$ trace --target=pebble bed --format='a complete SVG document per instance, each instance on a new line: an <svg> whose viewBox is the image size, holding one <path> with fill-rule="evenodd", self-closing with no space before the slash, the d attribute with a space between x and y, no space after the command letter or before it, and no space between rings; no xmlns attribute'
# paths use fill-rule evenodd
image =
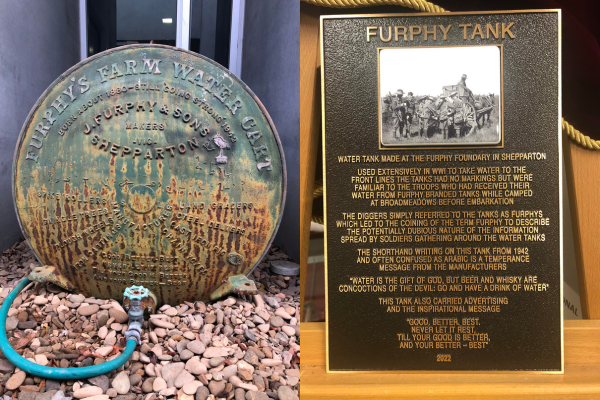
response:
<svg viewBox="0 0 600 400"><path fill-rule="evenodd" d="M16 368L0 353L0 395L3 399L40 400L82 399L91 400L145 400L166 399L189 400L266 400L271 399L298 400L300 373L299 283L297 277L286 277L270 274L270 261L287 260L287 255L273 247L251 275L260 291L257 295L247 297L229 296L214 303L190 302L173 306L164 304L144 325L141 344L123 367L109 374L78 381L55 381L32 376ZM128 315L116 300L101 300L67 292L53 284L31 284L14 300L6 322L8 339L20 355L38 364L64 368L73 368L95 365L119 356L125 345L124 333L127 329ZM0 262L0 304L16 284L39 264L25 241L21 241L3 253Z"/></svg>

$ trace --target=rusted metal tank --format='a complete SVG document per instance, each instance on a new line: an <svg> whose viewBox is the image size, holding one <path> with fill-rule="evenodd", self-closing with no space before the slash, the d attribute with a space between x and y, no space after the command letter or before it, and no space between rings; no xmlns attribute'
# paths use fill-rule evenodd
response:
<svg viewBox="0 0 600 400"><path fill-rule="evenodd" d="M218 64L195 53L167 46L151 45L132 45L106 51L79 63L59 77L42 95L28 116L17 143L13 169L13 196L21 227L34 252L42 263L55 266L76 291L101 298L121 298L125 287L139 285L151 289L159 303L177 304L185 300L208 300L211 293L232 275L249 273L266 252L278 228L285 203L286 175L284 156L276 130L267 112L258 99L244 83Z"/></svg>

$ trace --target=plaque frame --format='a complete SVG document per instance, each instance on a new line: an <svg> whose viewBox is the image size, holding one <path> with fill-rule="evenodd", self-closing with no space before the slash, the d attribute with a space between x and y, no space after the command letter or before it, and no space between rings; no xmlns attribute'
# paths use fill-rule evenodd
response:
<svg viewBox="0 0 600 400"><path fill-rule="evenodd" d="M333 374L361 374L366 373L393 374L490 374L561 375L565 373L564 336L563 287L564 283L563 268L563 210L562 205L563 179L563 172L562 97L562 34L561 9L529 9L525 10L475 11L465 12L393 13L321 15L319 23L319 47L321 106L321 133L323 180L323 215L324 237L325 325L325 372ZM469 15L500 14L525 14L527 13L557 13L558 47L557 51L558 65L558 94L557 98L558 106L558 122L557 126L558 146L558 159L559 223L560 284L558 305L560 312L560 349L561 353L560 370L549 371L515 370L372 370L368 369L358 370L334 370L330 369L329 328L329 290L328 267L327 203L326 132L326 118L324 54L323 24L326 19L351 19L384 17ZM381 147L380 130L381 119L378 115L378 150L428 150L449 148L458 149L504 148L504 49L501 43L501 89L503 95L501 101L502 125L502 146L476 146L460 147L456 146L440 147L433 146L425 147L410 146L398 147ZM382 47L377 47L377 77L378 113L380 113L381 104L380 97L379 54ZM426 46L430 47L443 47L441 46ZM458 47L456 46L442 46L446 47Z"/></svg>

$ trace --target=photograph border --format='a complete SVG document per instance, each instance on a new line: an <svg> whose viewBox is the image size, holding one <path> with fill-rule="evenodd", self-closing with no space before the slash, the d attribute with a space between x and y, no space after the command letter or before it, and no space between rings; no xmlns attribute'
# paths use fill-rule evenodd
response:
<svg viewBox="0 0 600 400"><path fill-rule="evenodd" d="M564 345L563 272L563 220L562 197L563 183L561 178L563 173L562 162L563 155L562 134L562 65L561 61L562 53L562 14L561 9L528 9L522 10L478 11L454 12L386 13L321 15L319 23L319 47L321 106L321 143L323 151L322 163L323 171L323 208L324 242L325 302L325 369L326 373L339 374L362 374L366 373L389 374L511 374L538 375L561 375L565 374L564 351ZM558 114L557 129L559 157L558 165L559 171L559 220L560 256L560 294L558 304L560 312L561 360L561 370L421 370L331 370L329 356L329 320L328 283L327 226L326 153L326 120L324 51L323 24L325 19L374 18L383 17L398 17L464 15L508 14L532 14L535 13L556 13L558 18L558 96L557 100L558 108ZM416 147L405 147L401 150L416 150ZM382 150L400 150L395 148L385 148ZM440 148L431 146L424 149Z"/></svg>
<svg viewBox="0 0 600 400"><path fill-rule="evenodd" d="M377 47L377 85L378 107L378 142L379 150L405 150L428 149L446 149L450 150L457 149L467 149L476 148L480 149L487 148L504 148L504 75L503 66L504 60L503 56L504 48L503 44L484 44L480 45L466 45L444 46L405 46ZM381 97L380 56L381 50L392 49L440 48L455 48L458 47L500 47L500 94L499 109L501 140L499 144L495 144L484 143L478 144L477 142L469 143L457 143L442 145L438 143L427 145L422 143L402 145L384 145L382 142L382 125L381 102Z"/></svg>

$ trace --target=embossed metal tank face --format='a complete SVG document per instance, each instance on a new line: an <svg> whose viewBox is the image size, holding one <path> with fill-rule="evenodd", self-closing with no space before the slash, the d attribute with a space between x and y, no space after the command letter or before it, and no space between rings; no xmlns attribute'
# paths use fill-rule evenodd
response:
<svg viewBox="0 0 600 400"><path fill-rule="evenodd" d="M13 170L13 195L22 229L41 263L56 266L77 291L89 296L120 299L125 288L132 285L142 285L154 292L160 303L178 304L185 300L208 300L210 293L232 274L248 274L267 250L279 225L285 199L286 172L282 148L274 126L264 107L244 83L217 64L197 54L171 47L154 45L133 45L107 51L79 63L56 80L40 98L26 120L17 145Z"/></svg>

